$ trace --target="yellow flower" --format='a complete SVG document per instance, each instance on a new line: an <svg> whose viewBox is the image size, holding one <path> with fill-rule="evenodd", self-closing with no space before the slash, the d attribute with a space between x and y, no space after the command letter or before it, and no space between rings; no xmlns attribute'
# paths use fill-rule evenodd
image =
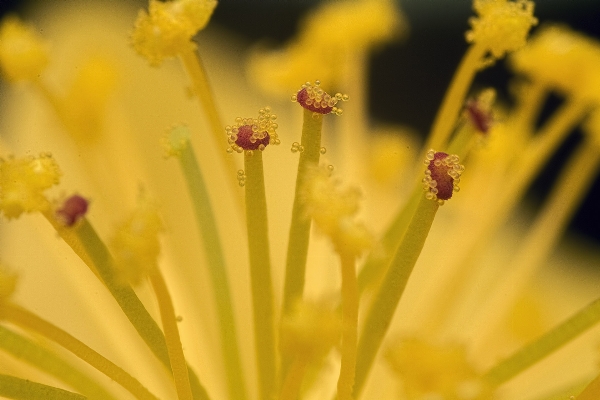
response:
<svg viewBox="0 0 600 400"><path fill-rule="evenodd" d="M23 89L7 85L0 124L2 153L27 155L0 160L0 217L12 221L0 225L2 258L18 272L19 291L14 276L0 270L0 396L32 398L39 390L69 398L254 399L372 399L531 400L539 395L599 396L594 384L583 390L599 371L591 361L598 330L575 342L576 337L600 321L596 276L573 285L556 271L556 264L577 265L583 251L559 252L550 257L600 164L598 108L592 89L596 44L562 28L554 31L552 43L533 56L544 33L513 57L520 83L511 103L492 88L470 94L477 72L490 61L522 46L535 19L531 1L475 0L469 50L450 86L433 132L435 145L420 148L410 128L392 126L385 131L402 136L383 137L368 113L368 51L404 32L402 17L392 1L372 0L326 3L305 21L302 33L288 45L280 62L262 70L274 93L291 84L275 102L277 119L266 106L256 118L249 118L264 101L242 74L247 44L210 27L196 44L192 38L208 21L216 3L192 0L150 1L148 12L130 9L127 2L54 4L38 16L45 37L53 41L52 69ZM580 124L585 132L543 206L531 218L519 209L523 196L562 141ZM289 102L289 92L314 77L349 93L353 100L338 118L325 117L347 96L326 94L317 81L303 85ZM539 126L540 112L550 90L562 91L564 102ZM562 39L580 48L563 59L551 48ZM49 200L49 190L61 176L55 157L64 172L59 200ZM182 63L148 68L176 55ZM543 65L544 51L561 65ZM135 201L140 185L148 195ZM568 67L574 78L557 76ZM338 181L352 181L348 189Z"/></svg>

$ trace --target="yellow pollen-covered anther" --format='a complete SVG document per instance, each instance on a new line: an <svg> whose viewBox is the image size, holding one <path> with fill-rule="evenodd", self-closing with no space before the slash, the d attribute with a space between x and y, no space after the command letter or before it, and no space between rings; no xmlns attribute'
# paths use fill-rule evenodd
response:
<svg viewBox="0 0 600 400"><path fill-rule="evenodd" d="M142 10L138 15L133 32L131 36L133 46L138 53L148 59L151 65L160 65L165 58L174 57L182 53L196 48L195 44L191 41L192 37L206 26L217 4L217 0L178 0L163 2L155 0L150 0L148 12Z"/></svg>
<svg viewBox="0 0 600 400"><path fill-rule="evenodd" d="M0 211L8 218L17 218L24 212L42 211L48 207L49 203L43 192L60 181L61 172L53 157L48 152L36 157L32 157L0 159Z"/></svg>

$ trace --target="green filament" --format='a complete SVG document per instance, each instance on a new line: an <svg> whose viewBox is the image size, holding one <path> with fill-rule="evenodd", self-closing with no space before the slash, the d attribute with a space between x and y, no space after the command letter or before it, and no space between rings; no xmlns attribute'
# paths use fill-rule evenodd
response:
<svg viewBox="0 0 600 400"><path fill-rule="evenodd" d="M304 288L306 263L310 235L311 219L305 216L300 194L305 181L305 171L311 166L317 166L320 158L322 123L324 117L304 108L301 144L304 149L300 152L290 230L288 244L283 301L283 308L284 314L289 312L293 308L295 301L301 299Z"/></svg>
<svg viewBox="0 0 600 400"><path fill-rule="evenodd" d="M188 370L181 342L172 300L165 282L159 270L157 269L150 274L150 280L156 296L159 307L162 323L172 371L178 397L181 400L192 400L193 398L189 379Z"/></svg>
<svg viewBox="0 0 600 400"><path fill-rule="evenodd" d="M186 181L194 209L197 225L201 233L214 293L219 321L219 330L224 361L228 379L228 392L232 399L243 400L247 398L240 358L240 354L235 323L232 301L223 252L216 221L203 175L188 139L187 143L180 148L181 152L178 158Z"/></svg>
<svg viewBox="0 0 600 400"><path fill-rule="evenodd" d="M158 400L140 382L122 369L74 337L58 327L42 319L36 315L18 306L9 303L5 303L2 308L0 315L7 320L21 327L37 333L58 344L113 380L127 390L137 398L144 400Z"/></svg>
<svg viewBox="0 0 600 400"><path fill-rule="evenodd" d="M170 370L170 362L165 339L161 331L133 290L130 285L125 285L117 281L114 271L114 262L105 245L89 222L85 217L75 231L75 235L64 234L62 229L56 230L66 242L78 252L81 245L86 255L82 260L91 262L90 268L96 271L140 336L159 360ZM189 368L190 380L195 399L208 400L208 396L205 390L193 372ZM54 226L56 223L50 215L45 215ZM73 232L67 228L66 232Z"/></svg>
<svg viewBox="0 0 600 400"><path fill-rule="evenodd" d="M0 347L17 358L55 377L92 400L115 400L115 398L108 392L95 380L54 353L19 334L1 325L0 326Z"/></svg>
<svg viewBox="0 0 600 400"><path fill-rule="evenodd" d="M245 187L246 199L246 214L250 264L250 273L253 305L255 341L257 357L260 399L271 399L275 395L276 383L276 366L273 293L268 233L267 208L263 173L262 152L258 151L251 152L247 151L244 156L246 177Z"/></svg>
<svg viewBox="0 0 600 400"><path fill-rule="evenodd" d="M356 374L356 384L354 392L357 397L366 381L368 374L390 324L398 304L401 298L409 278L421 252L439 206L437 202L426 199L423 194L420 200L415 213L388 269L381 286L373 302L365 320L365 327L359 340Z"/></svg>
<svg viewBox="0 0 600 400"><path fill-rule="evenodd" d="M561 324L521 349L489 370L483 377L486 380L492 385L497 386L501 385L552 353L578 336L599 322L600 322L600 298L585 307L573 316Z"/></svg>

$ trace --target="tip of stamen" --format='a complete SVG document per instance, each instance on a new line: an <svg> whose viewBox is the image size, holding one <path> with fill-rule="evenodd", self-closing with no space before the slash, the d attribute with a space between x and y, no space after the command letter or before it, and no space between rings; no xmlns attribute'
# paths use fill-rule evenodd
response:
<svg viewBox="0 0 600 400"><path fill-rule="evenodd" d="M464 166L460 164L458 156L454 155L449 155L443 152L437 152L434 150L428 150L424 163L428 166L425 172L425 176L422 181L424 189L426 193L426 198L436 201L441 205L452 197L453 192L458 192L460 189L458 185L461 175L464 170Z"/></svg>
<svg viewBox="0 0 600 400"><path fill-rule="evenodd" d="M281 143L276 132L278 125L275 121L277 117L271 111L269 107L265 107L259 111L259 115L258 119L250 118L236 118L236 124L225 128L228 138L228 142L230 146L227 150L228 153L236 152L241 153L245 151L250 152L257 150L262 151L270 144L277 145Z"/></svg>
<svg viewBox="0 0 600 400"><path fill-rule="evenodd" d="M84 217L87 212L89 204L89 201L81 196L76 194L72 196L65 200L61 207L62 208L57 209L56 214L57 219L66 227L70 227L77 223L80 219Z"/></svg>
<svg viewBox="0 0 600 400"><path fill-rule="evenodd" d="M336 115L341 115L343 111L341 108L336 107L339 101L346 101L350 98L345 94L337 93L333 96L330 95L322 89L320 87L320 82L316 80L314 86L309 82L304 83L299 91L291 96L292 101L297 102L304 108L314 113L324 115L332 113Z"/></svg>

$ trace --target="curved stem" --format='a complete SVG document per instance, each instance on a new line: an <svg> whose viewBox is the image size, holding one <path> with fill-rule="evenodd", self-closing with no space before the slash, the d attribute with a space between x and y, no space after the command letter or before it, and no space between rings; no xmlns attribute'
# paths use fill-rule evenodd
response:
<svg viewBox="0 0 600 400"><path fill-rule="evenodd" d="M0 326L0 347L15 357L55 377L84 395L93 400L117 400L109 392L91 377L86 374L82 371L49 350L17 333L1 325Z"/></svg>
<svg viewBox="0 0 600 400"><path fill-rule="evenodd" d="M58 344L68 350L81 359L116 382L132 394L139 399L156 400L157 398L153 395L136 379L116 365L68 333L34 314L16 305L9 303L4 303L0 311L0 316L14 324L37 333Z"/></svg>
<svg viewBox="0 0 600 400"><path fill-rule="evenodd" d="M358 298L358 287L355 266L355 256L341 255L342 295L343 325L341 349L341 364L340 373L337 386L338 391L336 396L340 400L351 400L356 371L357 349L357 332L359 303Z"/></svg>
<svg viewBox="0 0 600 400"><path fill-rule="evenodd" d="M244 157L245 163L246 180L245 184L247 229L250 261L250 274L252 291L255 341L257 354L260 399L271 399L275 395L276 379L274 316L273 295L268 231L267 208L264 183L262 155L262 151L255 151L251 153L246 152Z"/></svg>
<svg viewBox="0 0 600 400"><path fill-rule="evenodd" d="M155 293L159 307L165 338L170 360L171 368L179 400L193 400L189 379L187 366L181 343L175 312L171 297L163 277L157 267L149 277Z"/></svg>
<svg viewBox="0 0 600 400"><path fill-rule="evenodd" d="M85 400L87 397L61 389L3 374L0 374L0 396L10 399L19 399L40 400L44 399L63 400Z"/></svg>

